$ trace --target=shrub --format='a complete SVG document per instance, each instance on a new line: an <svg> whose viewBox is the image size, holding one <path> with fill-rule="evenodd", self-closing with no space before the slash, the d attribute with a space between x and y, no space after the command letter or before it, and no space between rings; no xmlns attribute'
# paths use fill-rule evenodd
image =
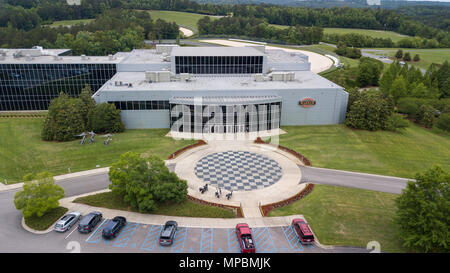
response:
<svg viewBox="0 0 450 273"><path fill-rule="evenodd" d="M361 93L357 99L352 104L346 118L345 124L349 127L359 129L363 129L373 131L382 129L383 130L387 128L387 122L388 118L392 115L393 109L391 102L378 91L367 91Z"/></svg>
<svg viewBox="0 0 450 273"><path fill-rule="evenodd" d="M122 121L120 113L120 109L116 109L114 104L105 103L101 103L96 105L94 109L89 114L88 128L93 131L97 133L113 133L122 132L125 130L125 126Z"/></svg>
<svg viewBox="0 0 450 273"><path fill-rule="evenodd" d="M411 57L409 52L406 52L403 57L403 60L408 62L411 61Z"/></svg>
<svg viewBox="0 0 450 273"><path fill-rule="evenodd" d="M419 54L415 54L414 59L413 57L413 61L417 62L421 60L420 59Z"/></svg>
<svg viewBox="0 0 450 273"><path fill-rule="evenodd" d="M416 118L417 115L419 111L419 100L414 98L406 97L407 98L403 98L399 99L397 106L397 111L400 113L406 114L411 118Z"/></svg>
<svg viewBox="0 0 450 273"><path fill-rule="evenodd" d="M445 131L450 132L450 113L444 113L440 115L436 122L436 127Z"/></svg>
<svg viewBox="0 0 450 273"><path fill-rule="evenodd" d="M405 130L408 126L409 128L409 122L402 117L401 115L397 114L393 114L388 118L387 123L386 130L393 131Z"/></svg>
<svg viewBox="0 0 450 273"><path fill-rule="evenodd" d="M427 104L423 105L422 104L419 108L419 111L416 119L419 123L427 128L432 128L435 122L435 119L436 109L431 106Z"/></svg>
<svg viewBox="0 0 450 273"><path fill-rule="evenodd" d="M400 48L396 53L395 56L398 60L399 59L403 58L403 52Z"/></svg>

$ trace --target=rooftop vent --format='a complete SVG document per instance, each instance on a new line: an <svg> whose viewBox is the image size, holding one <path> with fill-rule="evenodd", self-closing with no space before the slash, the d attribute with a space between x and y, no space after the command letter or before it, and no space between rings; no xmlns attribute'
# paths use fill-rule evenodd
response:
<svg viewBox="0 0 450 273"><path fill-rule="evenodd" d="M111 54L109 54L108 57L109 60L114 60L117 58L115 57Z"/></svg>
<svg viewBox="0 0 450 273"><path fill-rule="evenodd" d="M83 54L82 56L81 54L81 60L87 60L90 58L88 57L87 56Z"/></svg>

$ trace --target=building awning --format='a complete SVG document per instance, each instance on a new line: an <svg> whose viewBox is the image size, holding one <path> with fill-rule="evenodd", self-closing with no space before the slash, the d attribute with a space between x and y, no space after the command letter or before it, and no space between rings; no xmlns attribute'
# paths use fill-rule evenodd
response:
<svg viewBox="0 0 450 273"><path fill-rule="evenodd" d="M173 97L169 99L169 104L177 104L192 105L196 104L207 105L237 105L260 104L264 104L268 103L281 102L281 97L277 95L269 95L267 96L201 96L195 97L191 96L183 97Z"/></svg>

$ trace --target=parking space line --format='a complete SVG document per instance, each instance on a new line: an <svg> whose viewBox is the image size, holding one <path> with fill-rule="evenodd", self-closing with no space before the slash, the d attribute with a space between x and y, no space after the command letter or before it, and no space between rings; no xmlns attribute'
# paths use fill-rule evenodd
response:
<svg viewBox="0 0 450 273"><path fill-rule="evenodd" d="M100 228L104 226L105 222L109 219L105 219L97 228L86 240L87 243L96 243L100 242L102 235L100 231Z"/></svg>
<svg viewBox="0 0 450 273"><path fill-rule="evenodd" d="M70 234L65 237L67 238L64 238L64 240L68 240L66 239L69 238L70 235L72 235L73 232L78 229L76 226L72 231L71 233L68 233Z"/></svg>
<svg viewBox="0 0 450 273"><path fill-rule="evenodd" d="M125 227L123 228L119 234L119 235L114 241L113 246L116 247L124 247L127 245L131 238L134 234L136 230L139 225L139 223L127 223Z"/></svg>
<svg viewBox="0 0 450 273"><path fill-rule="evenodd" d="M201 234L200 247L200 253L212 253L213 249L213 228L202 228Z"/></svg>
<svg viewBox="0 0 450 273"><path fill-rule="evenodd" d="M277 252L277 248L276 248L270 233L270 231L268 227L263 227L265 228L256 228L252 229L256 247L257 252L268 253L272 253Z"/></svg>
<svg viewBox="0 0 450 273"><path fill-rule="evenodd" d="M155 249L158 241L159 235L160 234L163 227L162 225L152 225L149 229L149 231L146 236L143 243L141 245L140 249L143 250L151 251Z"/></svg>
<svg viewBox="0 0 450 273"><path fill-rule="evenodd" d="M292 226L285 226L287 227L282 227L282 229L286 239L288 242L291 249L298 251L304 251L304 249L302 245L299 241L297 236Z"/></svg>
<svg viewBox="0 0 450 273"><path fill-rule="evenodd" d="M174 241L172 245L171 246L171 252L179 253L183 251L184 249L185 242L187 237L188 228L186 227L182 227L184 228L178 228L174 237Z"/></svg>
<svg viewBox="0 0 450 273"><path fill-rule="evenodd" d="M239 253L240 251L239 241L238 240L236 234L235 229L229 229L227 230L228 246L228 253Z"/></svg>

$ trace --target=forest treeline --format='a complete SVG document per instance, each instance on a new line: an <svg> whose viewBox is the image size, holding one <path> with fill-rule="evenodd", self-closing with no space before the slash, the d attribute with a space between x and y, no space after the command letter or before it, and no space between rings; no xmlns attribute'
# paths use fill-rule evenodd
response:
<svg viewBox="0 0 450 273"><path fill-rule="evenodd" d="M234 35L257 37L273 40L288 39L284 42L295 41L313 42L319 34L319 29L327 27L344 28L357 28L393 31L414 37L406 37L396 43L387 38L383 39L372 38L364 35L330 34L322 36L323 41L335 43L340 41L350 46L365 47L408 47L423 48L450 47L450 34L448 30L448 13L431 8L426 8L435 16L425 16L423 20L412 19L414 14L427 14L419 9L408 9L400 11L389 9L335 7L331 8L317 8L246 4L230 5L200 4L191 0L81 0L81 5L75 6L67 5L66 0L3 0L4 4L0 10L0 34L5 32L4 28L12 28L26 32L21 33L25 40L32 39L37 40L30 36L38 32L36 28L44 24L48 24L54 21L93 18L109 10L119 8L123 10L165 10L191 12L212 15L232 15L233 19L221 19L217 22L203 22L204 34L219 34L228 35L235 26L240 25L245 21L255 21L243 26L251 29L235 29ZM286 30L274 29L271 24L292 26ZM442 29L431 26L425 22L435 23L440 19ZM172 35L160 34L168 32L164 30L156 36L168 38ZM221 30L214 30L206 25L218 26ZM293 38L296 32L301 37ZM5 44L4 40L0 40L1 46ZM225 25L232 22L232 27ZM309 32L312 37L307 37Z"/></svg>

